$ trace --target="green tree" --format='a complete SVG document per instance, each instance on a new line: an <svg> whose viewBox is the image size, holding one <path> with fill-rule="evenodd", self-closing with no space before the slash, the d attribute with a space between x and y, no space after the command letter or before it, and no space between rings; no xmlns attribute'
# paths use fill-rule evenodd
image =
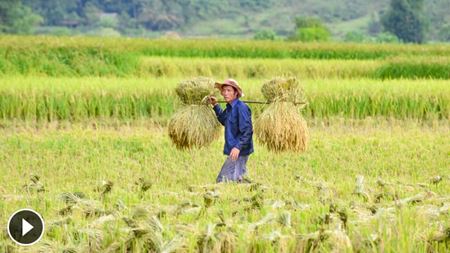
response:
<svg viewBox="0 0 450 253"><path fill-rule="evenodd" d="M382 21L383 26L385 30L394 34L400 39L405 42L423 43L425 40L426 25L424 21L423 14L423 0L391 0L390 4L390 8L387 13L383 16Z"/></svg>
<svg viewBox="0 0 450 253"><path fill-rule="evenodd" d="M31 33L33 28L41 22L42 22L42 18L38 15L32 12L31 8L24 6L20 0L12 0L8 1L0 1L0 33L26 34Z"/></svg>
<svg viewBox="0 0 450 253"><path fill-rule="evenodd" d="M101 10L92 3L87 3L85 7L84 8L84 15L85 17L84 22L86 26L95 27L99 27L100 17Z"/></svg>
<svg viewBox="0 0 450 253"><path fill-rule="evenodd" d="M44 18L44 24L48 26L58 26L63 25L66 20L75 16L75 19L78 19L79 14L81 14L76 11L81 11L85 4L86 0L80 0L76 1L72 0L21 0L25 5L31 7L33 11L34 11L40 15Z"/></svg>
<svg viewBox="0 0 450 253"><path fill-rule="evenodd" d="M315 17L311 17L299 16L301 17L296 17L295 20L296 28L299 29L303 28L320 27L324 27L324 25L320 18Z"/></svg>
<svg viewBox="0 0 450 253"><path fill-rule="evenodd" d="M375 35L379 34L382 30L382 28L383 28L379 17L377 13L373 12L372 12L370 16L370 20L368 24L367 30L370 35Z"/></svg>
<svg viewBox="0 0 450 253"><path fill-rule="evenodd" d="M308 41L328 41L331 36L330 32L320 19L315 17L299 17L295 18L296 30L294 34L287 39L293 40Z"/></svg>
<svg viewBox="0 0 450 253"><path fill-rule="evenodd" d="M330 32L324 27L307 27L309 28L304 28L298 29L297 34L297 38L302 41L308 42L315 41L328 41L330 38Z"/></svg>

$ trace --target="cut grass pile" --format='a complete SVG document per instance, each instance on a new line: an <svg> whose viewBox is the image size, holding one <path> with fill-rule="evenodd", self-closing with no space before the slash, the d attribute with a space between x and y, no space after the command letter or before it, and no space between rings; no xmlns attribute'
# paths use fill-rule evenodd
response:
<svg viewBox="0 0 450 253"><path fill-rule="evenodd" d="M168 124L168 130L169 136L177 148L182 149L190 149L194 147L200 148L208 145L218 138L219 134L219 123L214 112L210 106L206 104L204 98L209 95L211 95L215 92L214 83L215 83L213 79L202 77L198 77L180 82L175 90L178 97L182 102L184 104L182 108L172 116Z"/></svg>
<svg viewBox="0 0 450 253"><path fill-rule="evenodd" d="M307 149L308 137L308 130L306 121L299 113L300 106L295 105L298 103L306 103L306 96L304 91L298 80L294 77L276 77L264 83L261 88L261 92L266 100L271 103L257 118L255 122L255 134L258 140L270 150L278 152L283 151L290 151L303 152Z"/></svg>

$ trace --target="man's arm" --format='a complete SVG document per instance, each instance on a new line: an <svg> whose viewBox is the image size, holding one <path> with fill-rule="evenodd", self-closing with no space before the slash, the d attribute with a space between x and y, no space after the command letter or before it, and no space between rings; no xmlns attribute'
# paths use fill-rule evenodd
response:
<svg viewBox="0 0 450 253"><path fill-rule="evenodd" d="M223 110L222 109L218 103L216 103L213 108L217 117L218 121L223 125L225 125L226 115L225 111Z"/></svg>
<svg viewBox="0 0 450 253"><path fill-rule="evenodd" d="M226 113L224 112L220 106L217 101L217 98L214 96L210 96L208 97L208 101L212 106L213 104L213 110L214 110L216 115L219 122L223 125L225 124L226 117Z"/></svg>

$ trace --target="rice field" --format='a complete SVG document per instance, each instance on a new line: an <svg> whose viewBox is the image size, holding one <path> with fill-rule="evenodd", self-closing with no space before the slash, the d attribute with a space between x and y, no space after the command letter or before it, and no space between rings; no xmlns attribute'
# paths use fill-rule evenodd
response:
<svg viewBox="0 0 450 253"><path fill-rule="evenodd" d="M450 79L450 51L446 45L377 45L365 44L270 42L235 40L165 40L76 38L33 36L26 37L1 36L0 44L0 76L21 75L58 76L69 76L78 77L82 76L133 77L180 77L205 75L220 76L233 76L237 78L270 78L282 74L296 75L305 78L362 78L385 79L407 78L422 79Z"/></svg>
<svg viewBox="0 0 450 253"><path fill-rule="evenodd" d="M30 247L19 247L9 239L5 229L0 232L0 252L287 252L448 252L450 245L450 47L446 45L384 45L328 43L322 44L220 40L162 40L0 36L0 102L0 227L5 227L9 216L19 208L31 208L41 213L46 223L43 240ZM215 184L215 179L226 157L222 153L224 143L221 129L219 139L202 148L178 149L169 136L170 118L188 107L177 95L175 89L179 83L197 76L209 77L219 81L232 76L238 80L244 92L244 100L265 101L262 85L275 76L296 76L304 90L308 104L300 112L308 127L307 150L302 153L272 151L254 135L255 153L248 159L248 184ZM254 122L273 106L250 104Z"/></svg>
<svg viewBox="0 0 450 253"><path fill-rule="evenodd" d="M295 42L273 41L234 40L220 39L185 39L181 40L171 39L110 38L78 37L24 36L1 36L0 41L0 47L12 56L21 53L25 53L30 56L36 53L46 52L48 56L52 57L67 53L82 55L97 55L104 52L120 52L140 54L151 56L190 57L200 57L209 58L222 57L245 58L300 58L327 59L370 59L385 58L389 56L409 55L416 56L450 56L450 50L447 44L419 45L389 44L362 44L340 43L301 43Z"/></svg>
<svg viewBox="0 0 450 253"><path fill-rule="evenodd" d="M99 118L106 119L118 119L124 121L140 119L151 119L165 125L172 114L181 106L181 102L175 94L175 86L184 79L172 78L58 78L39 77L13 77L9 78L0 78L0 120L51 121L57 120L80 121ZM450 116L450 82L446 80L407 80L339 79L316 79L306 80L300 79L300 83L304 88L308 105L301 113L307 118L315 118L326 119L337 117L363 119L367 117L387 117L399 119L440 120L444 119L448 120ZM244 99L264 101L261 91L262 84L268 80L248 79L241 79L240 83L245 91ZM260 105L250 105L256 117L265 108Z"/></svg>
<svg viewBox="0 0 450 253"><path fill-rule="evenodd" d="M385 59L368 60L354 59L330 59L326 60L320 59L276 59L264 58L260 59L244 58L193 58L189 59L178 57L153 57L141 57L134 75L144 77L180 77L205 75L208 76L233 76L237 78L270 78L281 74L288 75L296 75L306 79L326 79L330 78L351 79L369 78L372 79L394 79L399 78L422 79L450 79L450 58L446 57L427 56L405 57L396 57Z"/></svg>
<svg viewBox="0 0 450 253"><path fill-rule="evenodd" d="M444 253L446 245L430 240L431 236L440 231L440 223L448 227L449 162L448 145L450 138L448 127L421 127L407 122L374 127L370 122L357 127L339 125L311 128L310 150L300 156L288 153L276 155L259 146L249 162L250 174L255 183L247 185L226 184L218 185L212 184L224 159L220 151L223 141L218 141L210 147L194 152L179 151L170 142L165 129L133 127L95 129L73 126L69 129L59 130L51 127L43 130L11 129L1 130L1 171L1 190L0 215L3 226L9 214L19 207L32 207L42 213L48 228L44 240L31 249L59 252L73 248L76 252L101 251L116 247L132 247L135 251L145 243L137 238L131 246L127 244L128 236L133 235L133 227L128 227L126 218L135 220L139 225L146 226L145 220L155 216L163 227L161 247L176 239L176 251L198 251L198 240L210 251L225 244L239 252L256 251L272 252L293 251L300 243L300 235L305 235L333 225L326 223L326 215L338 214L334 209L345 212L348 235L355 251L424 252L429 249ZM356 179L359 175L364 176L364 190L368 195L367 199L355 193ZM104 195L94 189L105 181L113 182L112 190ZM85 196L76 203L65 202L63 193L76 193ZM42 192L33 187L29 178L32 174L40 177ZM415 202L407 199L425 192L431 194ZM6 236L1 235L3 247L12 247ZM219 233L229 233L230 238L222 240ZM435 176L442 176L442 182L432 183ZM143 188L142 179L149 185Z"/></svg>

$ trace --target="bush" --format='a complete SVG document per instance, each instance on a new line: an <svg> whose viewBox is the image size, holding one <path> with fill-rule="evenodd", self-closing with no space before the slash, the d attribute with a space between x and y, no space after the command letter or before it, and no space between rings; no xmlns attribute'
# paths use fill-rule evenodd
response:
<svg viewBox="0 0 450 253"><path fill-rule="evenodd" d="M391 33L380 33L376 38L376 42L381 43L398 43L400 42L398 38L398 37Z"/></svg>
<svg viewBox="0 0 450 253"><path fill-rule="evenodd" d="M302 41L306 42L317 41L329 41L330 37L330 32L324 27L312 27L308 28L301 28L297 30L297 34L296 39Z"/></svg>
<svg viewBox="0 0 450 253"><path fill-rule="evenodd" d="M294 35L288 38L290 40L298 40L307 42L312 41L328 41L330 37L330 33L329 31L319 18L313 17L297 17L295 20L296 26L296 30Z"/></svg>
<svg viewBox="0 0 450 253"><path fill-rule="evenodd" d="M275 40L276 36L276 33L274 31L270 30L263 30L256 32L253 38L253 39L258 40Z"/></svg>
<svg viewBox="0 0 450 253"><path fill-rule="evenodd" d="M349 42L362 42L366 41L365 35L363 33L356 31L350 31L352 32L348 32L345 36L344 41Z"/></svg>

